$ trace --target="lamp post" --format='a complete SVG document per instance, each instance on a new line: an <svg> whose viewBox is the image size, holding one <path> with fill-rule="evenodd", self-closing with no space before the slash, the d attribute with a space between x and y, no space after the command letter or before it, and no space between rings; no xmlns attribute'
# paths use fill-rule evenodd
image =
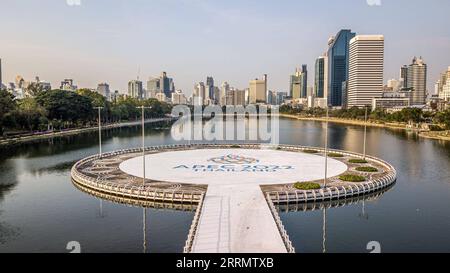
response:
<svg viewBox="0 0 450 273"><path fill-rule="evenodd" d="M326 120L325 137L325 171L324 184L324 188L328 187L327 186L327 175L328 165L327 167L328 161L328 128L329 110L329 106L327 103L326 112Z"/></svg>
<svg viewBox="0 0 450 273"><path fill-rule="evenodd" d="M142 184L144 187L145 183L146 174L145 171L145 109L150 109L153 107L146 107L144 105L137 107L137 108L141 109L142 113L141 112L142 118L142 148L143 166L143 179Z"/></svg>
<svg viewBox="0 0 450 273"><path fill-rule="evenodd" d="M363 153L364 161L366 158L366 145L367 129L367 121L368 111L368 107L366 104L365 109L365 119L364 126L365 124L364 130L364 134L363 149Z"/></svg>
<svg viewBox="0 0 450 273"><path fill-rule="evenodd" d="M98 125L99 141L99 156L101 159L102 155L102 140L101 129L101 110L104 108L102 107L94 107L94 109L98 110Z"/></svg>
<svg viewBox="0 0 450 273"><path fill-rule="evenodd" d="M147 234L146 215L146 209L144 206L143 211L143 253L146 253L147 251Z"/></svg>
<svg viewBox="0 0 450 273"><path fill-rule="evenodd" d="M326 231L326 216L327 218L326 204L323 204L324 208L323 209L323 215L322 230L323 234L322 239L322 252L325 253L327 252L326 247L326 240L327 236Z"/></svg>

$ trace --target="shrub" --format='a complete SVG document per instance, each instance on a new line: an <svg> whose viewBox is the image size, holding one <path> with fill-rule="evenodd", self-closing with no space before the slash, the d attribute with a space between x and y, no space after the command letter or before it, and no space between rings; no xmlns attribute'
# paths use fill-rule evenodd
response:
<svg viewBox="0 0 450 273"><path fill-rule="evenodd" d="M344 157L344 155L336 153L329 153L328 156L331 157L336 158L340 158Z"/></svg>
<svg viewBox="0 0 450 273"><path fill-rule="evenodd" d="M319 152L317 150L307 149L302 151L305 153L311 154L315 154Z"/></svg>
<svg viewBox="0 0 450 273"><path fill-rule="evenodd" d="M320 189L321 187L321 185L317 183L307 182L298 182L294 184L294 188L298 189L299 190L313 190Z"/></svg>
<svg viewBox="0 0 450 273"><path fill-rule="evenodd" d="M444 131L445 129L438 125L429 125L430 132L431 131Z"/></svg>
<svg viewBox="0 0 450 273"><path fill-rule="evenodd" d="M241 146L239 145L232 145L231 148L241 148Z"/></svg>
<svg viewBox="0 0 450 273"><path fill-rule="evenodd" d="M348 175L343 175L338 178L341 180L347 182L362 182L366 181L366 178L362 176L347 174Z"/></svg>
<svg viewBox="0 0 450 273"><path fill-rule="evenodd" d="M364 164L368 163L368 161L363 159L351 159L350 158L349 163L356 164Z"/></svg>
<svg viewBox="0 0 450 273"><path fill-rule="evenodd" d="M358 171L363 172L378 172L378 169L373 167L359 167L355 169Z"/></svg>

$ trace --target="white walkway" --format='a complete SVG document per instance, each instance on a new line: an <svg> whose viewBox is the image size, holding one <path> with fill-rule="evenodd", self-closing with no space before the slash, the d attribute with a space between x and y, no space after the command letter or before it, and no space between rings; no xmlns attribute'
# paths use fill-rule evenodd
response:
<svg viewBox="0 0 450 273"><path fill-rule="evenodd" d="M287 253L282 239L267 203L259 186L255 185L245 185L241 186L233 185L210 185L207 192L192 250L193 253Z"/></svg>

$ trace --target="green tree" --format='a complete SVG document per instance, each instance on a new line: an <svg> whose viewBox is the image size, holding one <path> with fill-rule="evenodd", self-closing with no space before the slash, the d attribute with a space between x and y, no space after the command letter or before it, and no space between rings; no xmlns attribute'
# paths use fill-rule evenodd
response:
<svg viewBox="0 0 450 273"><path fill-rule="evenodd" d="M151 107L151 108L147 113L146 115L148 115L151 117L161 117L171 112L172 109L170 105L164 102L161 102L156 99L151 98L153 99L148 99L142 102L142 106L143 105L147 107Z"/></svg>
<svg viewBox="0 0 450 273"><path fill-rule="evenodd" d="M370 114L370 118L376 120L382 120L382 121L386 120L388 115L384 109L375 109L375 111L374 111Z"/></svg>
<svg viewBox="0 0 450 273"><path fill-rule="evenodd" d="M102 95L89 89L79 89L76 93L84 97L89 98L93 107L103 107L102 112L102 120L107 121L112 121L110 120L115 118L111 117L111 103Z"/></svg>
<svg viewBox="0 0 450 273"><path fill-rule="evenodd" d="M129 97L125 98L119 98L116 103L112 106L112 111L111 111L114 116L114 119L119 121L126 120L136 119L139 117L140 113L138 109L136 108L139 104L139 100L132 98Z"/></svg>
<svg viewBox="0 0 450 273"><path fill-rule="evenodd" d="M74 92L61 90L52 90L50 91L41 93L36 96L36 102L41 106L45 108L48 113L48 118L52 120L54 119L63 121L73 125L74 123L79 122L81 123L92 120L94 116L93 106L91 101L88 97L82 96Z"/></svg>
<svg viewBox="0 0 450 273"><path fill-rule="evenodd" d="M423 115L422 109L416 108L404 108L406 109L402 109L401 113L403 121L406 122L412 121L416 123L418 123L422 121L422 113Z"/></svg>
<svg viewBox="0 0 450 273"><path fill-rule="evenodd" d="M102 95L96 92L94 92L89 89L79 89L78 91L77 89L77 94L86 97L90 99L93 107L105 107L105 108L109 106L109 104L106 98Z"/></svg>
<svg viewBox="0 0 450 273"><path fill-rule="evenodd" d="M446 129L449 130L450 130L450 109L447 110L442 112L437 113L435 117L435 121L444 125L445 125Z"/></svg>
<svg viewBox="0 0 450 273"><path fill-rule="evenodd" d="M4 122L7 117L11 112L15 110L17 106L15 101L14 100L14 96L5 90L3 89L4 90L0 90L0 133L2 136L5 130L4 126Z"/></svg>
<svg viewBox="0 0 450 273"><path fill-rule="evenodd" d="M26 98L18 101L17 117L19 125L23 128L30 131L35 130L42 129L41 125L47 121L46 116L47 116L47 112L45 108L38 104L34 98Z"/></svg>

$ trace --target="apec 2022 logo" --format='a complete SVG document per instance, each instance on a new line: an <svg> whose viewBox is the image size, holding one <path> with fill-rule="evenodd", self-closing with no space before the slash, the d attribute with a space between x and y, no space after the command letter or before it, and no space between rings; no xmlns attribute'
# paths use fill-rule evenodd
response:
<svg viewBox="0 0 450 273"><path fill-rule="evenodd" d="M198 164L190 166L188 165L179 165L172 168L175 170L190 170L196 172L274 172L286 170L294 170L295 168L289 165L270 165L258 164L260 160L253 158L237 155L230 154L226 155L209 159L208 162L217 163L215 164L208 164L202 165Z"/></svg>

